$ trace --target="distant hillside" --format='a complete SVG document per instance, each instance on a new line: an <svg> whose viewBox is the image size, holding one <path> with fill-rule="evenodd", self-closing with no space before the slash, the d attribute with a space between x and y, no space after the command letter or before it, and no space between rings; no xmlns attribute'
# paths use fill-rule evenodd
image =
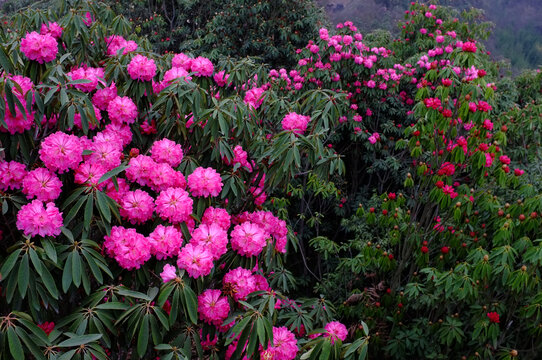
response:
<svg viewBox="0 0 542 360"><path fill-rule="evenodd" d="M483 9L485 13L485 21L489 21L495 24L491 38L487 41L487 47L493 54L496 59L508 59L515 73L525 68L534 68L542 66L542 0L443 0L431 2L453 7L460 10L472 7ZM336 23L351 20L365 33L379 28L389 30L393 32L398 31L396 24L403 16L411 0L316 0L320 5L324 7L331 23Z"/></svg>

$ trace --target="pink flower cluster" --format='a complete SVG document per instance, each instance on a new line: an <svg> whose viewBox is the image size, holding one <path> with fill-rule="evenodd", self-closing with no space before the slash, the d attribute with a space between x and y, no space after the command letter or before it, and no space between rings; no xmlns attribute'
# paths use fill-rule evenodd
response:
<svg viewBox="0 0 542 360"><path fill-rule="evenodd" d="M239 300L246 300L246 298L251 292L257 291L256 284L256 279L253 275L251 271L243 268L239 267L231 270L227 273L226 273L223 279L223 285L229 285L234 291L233 298L238 301Z"/></svg>
<svg viewBox="0 0 542 360"><path fill-rule="evenodd" d="M191 71L195 73L195 76L200 77L208 77L212 75L214 71L214 67L211 61L208 59L204 57L199 56L191 61Z"/></svg>
<svg viewBox="0 0 542 360"><path fill-rule="evenodd" d="M28 199L31 199L35 197L39 200L44 202L56 200L61 192L62 183L58 177L47 169L43 168L38 168L31 171L23 178L23 193L26 194Z"/></svg>
<svg viewBox="0 0 542 360"><path fill-rule="evenodd" d="M5 191L9 189L13 189L13 190L21 188L23 180L27 175L26 167L24 164L13 161L0 161L0 190Z"/></svg>
<svg viewBox="0 0 542 360"><path fill-rule="evenodd" d="M251 89L246 92L244 99L245 104L247 104L249 108L256 109L260 107L264 100L265 95L265 91L264 89L260 87L256 87Z"/></svg>
<svg viewBox="0 0 542 360"><path fill-rule="evenodd" d="M221 326L224 321L228 316L230 310L230 306L227 297L220 295L222 295L220 290L212 289L207 289L198 296L198 311L200 319L211 325Z"/></svg>
<svg viewBox="0 0 542 360"><path fill-rule="evenodd" d="M113 226L111 230L111 236L105 236L104 246L107 254L115 259L121 267L128 270L135 269L139 269L151 256L151 245L143 235L138 233L135 229L129 229L118 226Z"/></svg>
<svg viewBox="0 0 542 360"><path fill-rule="evenodd" d="M0 131L4 132L8 131L12 135L16 133L23 133L31 128L34 122L34 111L24 108L24 114L16 105L15 110L15 114L11 113L6 97L4 95L5 109L5 115L4 120L7 126L7 130L0 124ZM12 87L12 92L21 103L22 104L26 104L26 97L29 91L33 94L34 90L34 85L30 79L19 75L9 76L6 77L21 87L22 92L15 86ZM34 104L34 96L32 96L32 104Z"/></svg>
<svg viewBox="0 0 542 360"><path fill-rule="evenodd" d="M173 167L178 166L181 162L183 157L183 153L181 145L177 144L173 141L166 138L162 139L154 142L150 150L152 159L158 163L166 163Z"/></svg>
<svg viewBox="0 0 542 360"><path fill-rule="evenodd" d="M206 248L204 246L196 245L189 243L182 248L179 253L177 263L178 267L187 271L190 277L197 278L208 275L211 271L213 267L213 257L211 252Z"/></svg>
<svg viewBox="0 0 542 360"><path fill-rule="evenodd" d="M162 219L167 220L172 223L178 223L188 221L192 211L193 200L189 196L187 192L181 188L174 188L172 187L160 192L155 202L156 206L156 212Z"/></svg>
<svg viewBox="0 0 542 360"><path fill-rule="evenodd" d="M22 52L28 59L36 61L41 64L52 61L55 59L58 52L58 44L56 39L51 35L49 33L42 35L35 32L27 33L25 37L21 39L21 43L20 47Z"/></svg>
<svg viewBox="0 0 542 360"><path fill-rule="evenodd" d="M159 260L165 259L173 256L178 254L183 242L182 234L179 230L172 226L168 226L158 225L153 232L149 234L148 239L151 245L151 254L155 256Z"/></svg>
<svg viewBox="0 0 542 360"><path fill-rule="evenodd" d="M90 92L96 89L98 82L103 84L104 74L104 68L80 67L74 69L66 74L72 80L82 80L80 79L88 80L91 82L79 84L75 84L76 88L84 92Z"/></svg>
<svg viewBox="0 0 542 360"><path fill-rule="evenodd" d="M124 218L128 220L133 224L141 224L151 219L155 208L154 199L145 191L138 189L134 191L129 191L122 196L120 206L120 215Z"/></svg>
<svg viewBox="0 0 542 360"><path fill-rule="evenodd" d="M182 173L174 170L168 163L156 163L151 157L143 155L138 155L137 157L130 159L129 163L130 167L126 172L126 176L128 180L135 182L142 186L148 186L156 191L166 190L171 187L184 189L186 186L186 181Z"/></svg>
<svg viewBox="0 0 542 360"><path fill-rule="evenodd" d="M54 22L50 22L47 24L43 23L41 26L40 31L40 35L44 35L48 34L57 39L60 39L63 29L58 23Z"/></svg>
<svg viewBox="0 0 542 360"><path fill-rule="evenodd" d="M190 242L191 244L205 248L211 253L213 260L218 260L221 256L227 252L228 237L226 230L217 224L212 223L210 224L202 224L192 232L192 238Z"/></svg>
<svg viewBox="0 0 542 360"><path fill-rule="evenodd" d="M207 197L211 196L214 197L218 196L222 188L223 184L220 175L217 171L210 167L206 168L198 167L194 171L187 179L189 188L192 195L198 197Z"/></svg>
<svg viewBox="0 0 542 360"><path fill-rule="evenodd" d="M136 51L138 47L137 43L133 41L129 41L125 40L122 36L117 35L113 35L105 38L107 45L107 56L116 56L118 51L123 48L122 54L126 55L130 52Z"/></svg>
<svg viewBox="0 0 542 360"><path fill-rule="evenodd" d="M74 135L69 135L59 131L57 131L43 140L39 152L40 158L48 169L62 173L70 169L75 169L82 160L83 145L80 139Z"/></svg>
<svg viewBox="0 0 542 360"><path fill-rule="evenodd" d="M156 74L157 67L154 60L138 54L131 61L127 66L127 70L130 76L133 80L146 81L151 81Z"/></svg>
<svg viewBox="0 0 542 360"><path fill-rule="evenodd" d="M338 340L343 341L347 338L348 332L344 324L341 323L337 321L333 321L328 323L327 323L325 327L326 333L323 334L324 337L329 337L332 344L333 344Z"/></svg>
<svg viewBox="0 0 542 360"><path fill-rule="evenodd" d="M310 116L306 116L298 114L294 112L291 112L284 117L282 121L282 126L283 130L287 131L291 131L296 134L301 135L306 131L308 123L311 121Z"/></svg>
<svg viewBox="0 0 542 360"><path fill-rule="evenodd" d="M236 225L234 229L231 233L231 241L232 249L236 251L241 255L249 257L259 255L267 243L267 238L269 235L259 226L248 221L246 221L239 225Z"/></svg>
<svg viewBox="0 0 542 360"><path fill-rule="evenodd" d="M62 214L53 202L48 202L44 208L44 203L39 200L34 200L30 203L22 206L18 212L16 225L19 230L23 231L25 235L33 237L39 235L43 237L48 236L57 237L61 232L61 228L63 224Z"/></svg>
<svg viewBox="0 0 542 360"><path fill-rule="evenodd" d="M287 360L291 360L295 359L298 351L297 340L294 334L285 327L273 327L273 344L269 343L267 349L261 351L260 355L262 359Z"/></svg>
<svg viewBox="0 0 542 360"><path fill-rule="evenodd" d="M115 124L130 124L134 123L138 115L137 107L133 101L127 96L122 97L118 96L110 101L107 107L107 112L110 120Z"/></svg>

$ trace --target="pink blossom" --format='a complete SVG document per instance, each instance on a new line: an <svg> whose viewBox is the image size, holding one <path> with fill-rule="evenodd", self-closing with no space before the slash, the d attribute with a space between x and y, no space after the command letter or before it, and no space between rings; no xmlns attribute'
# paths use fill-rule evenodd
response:
<svg viewBox="0 0 542 360"><path fill-rule="evenodd" d="M5 191L9 189L13 189L13 190L21 188L23 185L23 180L27 175L26 167L24 164L13 161L8 161L10 162L0 160L0 190Z"/></svg>
<svg viewBox="0 0 542 360"><path fill-rule="evenodd" d="M244 100L245 104L247 104L249 108L258 109L261 105L263 103L265 91L263 88L259 87L260 88L253 88L249 90L246 92Z"/></svg>
<svg viewBox="0 0 542 360"><path fill-rule="evenodd" d="M182 246L183 240L182 233L173 226L166 226L159 224L151 234L150 232L148 239L151 245L151 254L155 255L158 260L167 259L165 258L171 257L177 254Z"/></svg>
<svg viewBox="0 0 542 360"><path fill-rule="evenodd" d="M97 187L100 189L107 185L104 183L97 185L99 180L108 170L98 162L86 161L79 165L74 174L74 182L78 184L83 184L90 187Z"/></svg>
<svg viewBox="0 0 542 360"><path fill-rule="evenodd" d="M155 205L152 197L145 191L138 189L137 190L126 193L121 199L120 215L124 218L129 220L133 224L141 224L151 219L153 214Z"/></svg>
<svg viewBox="0 0 542 360"><path fill-rule="evenodd" d="M84 79L84 80L88 80L91 82L73 85L78 89L84 92L90 92L96 89L98 82L103 83L104 73L104 68L81 67L79 68L75 68L71 71L66 74L72 81Z"/></svg>
<svg viewBox="0 0 542 360"><path fill-rule="evenodd" d="M198 77L208 77L212 75L214 70L214 66L210 60L204 57L199 56L191 61L191 71L195 73L193 74Z"/></svg>
<svg viewBox="0 0 542 360"><path fill-rule="evenodd" d="M66 134L60 131L59 131L50 135L42 141L39 152L40 158L48 169L62 173L69 169L73 169L77 167L82 160L82 156L83 146L81 140L76 136Z"/></svg>
<svg viewBox="0 0 542 360"><path fill-rule="evenodd" d="M224 254L227 252L228 237L225 229L216 224L202 224L192 232L192 238L190 243L198 246L202 246L206 248L212 254L213 260L217 260Z"/></svg>
<svg viewBox="0 0 542 360"><path fill-rule="evenodd" d="M138 47L137 43L133 41L129 41L125 40L122 36L117 35L113 35L105 39L107 46L107 56L116 56L118 51L123 48L122 54L126 55L130 52L136 51Z"/></svg>
<svg viewBox="0 0 542 360"><path fill-rule="evenodd" d="M21 43L20 48L23 53L28 59L37 61L41 64L53 61L56 57L58 50L58 44L55 38L48 33L44 35L41 35L36 32L30 32L32 33L27 33L25 37L21 39Z"/></svg>
<svg viewBox="0 0 542 360"><path fill-rule="evenodd" d="M210 325L220 326L228 316L230 310L230 306L227 297L221 295L221 291L214 289L208 289L198 296L198 308L199 318Z"/></svg>
<svg viewBox="0 0 542 360"><path fill-rule="evenodd" d="M224 275L223 281L224 285L228 284L233 287L234 291L233 298L236 300L246 300L246 296L254 291L255 291L256 283L251 271L243 268L239 267L231 270Z"/></svg>
<svg viewBox="0 0 542 360"><path fill-rule="evenodd" d="M110 86L102 89L97 90L92 99L93 104L98 108L105 111L111 101L117 97L117 91L116 86L113 81Z"/></svg>
<svg viewBox="0 0 542 360"><path fill-rule="evenodd" d="M301 135L306 131L308 123L311 121L310 116L306 116L298 114L294 112L291 112L284 117L282 121L282 126L283 130L287 131L291 131L296 134Z"/></svg>
<svg viewBox="0 0 542 360"><path fill-rule="evenodd" d="M107 108L107 112L110 119L113 123L120 124L130 124L134 123L138 115L137 107L131 99L127 96L123 97L117 96L116 98L110 101Z"/></svg>
<svg viewBox="0 0 542 360"><path fill-rule="evenodd" d="M119 226L113 226L111 230L111 236L105 236L104 247L108 255L116 260L120 266L127 270L138 269L151 257L150 245L146 238L135 230L131 228L127 229Z"/></svg>
<svg viewBox="0 0 542 360"><path fill-rule="evenodd" d="M50 35L57 39L61 37L63 29L58 23L54 22L50 22L47 24L43 23L41 26L40 30L40 34L43 35L49 34Z"/></svg>
<svg viewBox="0 0 542 360"><path fill-rule="evenodd" d="M23 178L23 193L26 194L28 199L35 197L39 200L44 202L53 201L57 199L61 192L62 183L58 177L55 174L44 168L38 168L31 171Z"/></svg>
<svg viewBox="0 0 542 360"><path fill-rule="evenodd" d="M218 196L222 188L223 184L221 180L220 174L214 169L210 167L206 168L198 167L194 171L187 179L189 188L192 195L198 197L208 197L210 196L214 197Z"/></svg>
<svg viewBox="0 0 542 360"><path fill-rule="evenodd" d="M163 219L170 221L172 223L178 223L187 221L192 212L193 199L191 199L186 191L180 188L168 188L167 190L161 191L155 202L157 214Z"/></svg>
<svg viewBox="0 0 542 360"><path fill-rule="evenodd" d="M179 253L177 263L178 267L187 271L190 277L197 278L208 275L213 267L213 261L212 254L204 246L196 246L189 243L182 248Z"/></svg>
<svg viewBox="0 0 542 360"><path fill-rule="evenodd" d="M119 166L121 163L122 149L122 145L112 141L97 141L98 139L94 138L89 150L92 150L93 152L88 158L89 161L100 164L108 171L114 168Z"/></svg>
<svg viewBox="0 0 542 360"><path fill-rule="evenodd" d="M341 323L337 321L327 323L324 329L328 332L323 334L324 337L330 337L330 340L332 344L334 344L336 340L344 341L346 338L348 334L348 332L344 324Z"/></svg>
<svg viewBox="0 0 542 360"><path fill-rule="evenodd" d="M185 81L189 81L192 80L192 76L188 76L188 73L184 68L180 67L173 67L173 68L169 70L164 74L163 81L163 86L165 87L176 80L184 78Z"/></svg>
<svg viewBox="0 0 542 360"><path fill-rule="evenodd" d="M214 80L219 87L223 87L227 85L228 79L230 75L225 73L224 69L219 72L215 73L214 77L213 75Z"/></svg>
<svg viewBox="0 0 542 360"><path fill-rule="evenodd" d="M187 71L190 71L193 59L183 53L180 53L175 55L172 59L172 67L180 67Z"/></svg>
<svg viewBox="0 0 542 360"><path fill-rule="evenodd" d="M164 264L163 270L160 274L160 278L161 277L163 282L166 283L170 281L175 279L177 276L176 271L176 267L172 265L168 264Z"/></svg>
<svg viewBox="0 0 542 360"><path fill-rule="evenodd" d="M62 213L58 209L53 202L48 202L45 208L43 203L39 200L34 200L30 203L22 206L18 212L16 225L18 229L23 231L25 235L33 237L39 235L43 237L48 236L57 237L61 232L61 228L63 225Z"/></svg>
<svg viewBox="0 0 542 360"><path fill-rule="evenodd" d="M100 110L97 107L93 106L94 116L95 120L88 116L87 112L85 115L87 120L88 126L89 129L94 130L100 122L102 118ZM81 114L77 112L77 113L74 114L74 124L78 129L82 129L83 127L82 128Z"/></svg>
<svg viewBox="0 0 542 360"><path fill-rule="evenodd" d="M6 97L4 97L5 101L5 115L4 120L7 126L7 129L0 125L0 132L6 132L6 130L13 135L16 133L24 133L24 131L31 129L34 124L34 111L30 109L30 112L24 105L24 114L16 105L15 110L15 114L11 113ZM12 76L11 75L6 77L21 87L22 92L15 86L12 87L12 91L15 96L21 103L26 105L26 98L29 92L34 93L34 86L32 82L29 78L18 75ZM34 104L34 97L32 94L32 104Z"/></svg>
<svg viewBox="0 0 542 360"><path fill-rule="evenodd" d="M267 243L267 235L261 227L248 221L238 225L237 225L231 233L231 239L232 249L236 251L241 255L249 257L259 255Z"/></svg>
<svg viewBox="0 0 542 360"><path fill-rule="evenodd" d="M130 76L133 80L144 81L151 81L154 76L155 76L157 68L154 60L138 54L131 61L128 65L127 70Z"/></svg>
<svg viewBox="0 0 542 360"><path fill-rule="evenodd" d="M489 131L493 130L493 124L490 119L485 119L483 122L482 127Z"/></svg>
<svg viewBox="0 0 542 360"><path fill-rule="evenodd" d="M183 156L183 151L181 145L177 144L173 141L166 138L162 139L154 142L150 150L152 159L159 163L166 163L173 167L177 166L181 163Z"/></svg>
<svg viewBox="0 0 542 360"><path fill-rule="evenodd" d="M229 229L231 221L231 218L226 209L210 207L204 211L202 218L202 224L206 224L208 225L215 224L219 226L225 230Z"/></svg>
<svg viewBox="0 0 542 360"><path fill-rule="evenodd" d="M273 327L273 344L269 343L266 350L262 350L261 354L262 359L264 358L276 360L291 360L295 359L298 351L297 340L294 334L285 327Z"/></svg>

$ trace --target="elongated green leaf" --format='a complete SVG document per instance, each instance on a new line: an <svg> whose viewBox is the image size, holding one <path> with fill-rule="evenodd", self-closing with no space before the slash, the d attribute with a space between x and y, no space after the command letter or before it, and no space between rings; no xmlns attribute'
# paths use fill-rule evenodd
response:
<svg viewBox="0 0 542 360"><path fill-rule="evenodd" d="M1 281L7 277L16 263L19 255L22 250L21 249L17 249L9 256L0 269L0 281Z"/></svg>
<svg viewBox="0 0 542 360"><path fill-rule="evenodd" d="M84 225L87 230L91 229L90 228L92 217L94 206L94 198L91 193L88 197L87 202L85 206L84 217Z"/></svg>
<svg viewBox="0 0 542 360"><path fill-rule="evenodd" d="M118 294L124 296L126 296L139 299L150 301L153 299L146 294L140 292L129 290L124 288L120 288L118 291Z"/></svg>
<svg viewBox="0 0 542 360"><path fill-rule="evenodd" d="M191 321L195 324L196 324L198 319L197 304L197 298L194 292L190 287L186 285L183 290L184 292L186 303L188 314L190 318Z"/></svg>
<svg viewBox="0 0 542 360"><path fill-rule="evenodd" d="M100 184L104 182L110 178L119 174L130 167L129 165L121 165L109 171L103 175L102 175L98 181L98 184Z"/></svg>
<svg viewBox="0 0 542 360"><path fill-rule="evenodd" d="M78 287L80 286L81 282L82 271L82 267L81 258L78 252L79 251L74 250L71 255L72 257L71 267L72 275L72 280L75 286Z"/></svg>
<svg viewBox="0 0 542 360"><path fill-rule="evenodd" d="M105 221L109 223L111 222L111 212L106 199L107 195L100 191L96 191L96 196L98 208L101 214Z"/></svg>
<svg viewBox="0 0 542 360"><path fill-rule="evenodd" d="M72 254L71 252L68 256L64 265L63 273L62 278L62 288L64 292L65 293L66 293L70 286L72 282L72 264L71 266L72 260Z"/></svg>
<svg viewBox="0 0 542 360"><path fill-rule="evenodd" d="M24 354L22 347L22 345L13 327L8 327L7 331L7 335L10 352L13 357L13 359L18 360L23 360L25 359Z"/></svg>
<svg viewBox="0 0 542 360"><path fill-rule="evenodd" d="M21 258L21 262L19 267L18 276L18 286L19 292L22 298L24 298L26 294L26 292L28 288L30 272L29 261L29 257L27 253Z"/></svg>
<svg viewBox="0 0 542 360"><path fill-rule="evenodd" d="M63 341L56 346L60 347L69 347L78 346L99 340L102 336L102 334L88 334L84 335L78 335L74 336L69 339Z"/></svg>
<svg viewBox="0 0 542 360"><path fill-rule="evenodd" d="M146 314L143 318L142 323L139 330L137 342L137 351L140 357L144 357L143 356L146 352L148 344L149 336L149 314Z"/></svg>

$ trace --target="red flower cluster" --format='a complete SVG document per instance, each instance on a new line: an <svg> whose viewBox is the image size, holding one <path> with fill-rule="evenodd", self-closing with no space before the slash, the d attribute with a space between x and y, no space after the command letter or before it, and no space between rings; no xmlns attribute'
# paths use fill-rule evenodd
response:
<svg viewBox="0 0 542 360"><path fill-rule="evenodd" d="M499 315L497 312L489 312L488 314L487 312L487 317L488 317L491 323L498 323L500 322Z"/></svg>

